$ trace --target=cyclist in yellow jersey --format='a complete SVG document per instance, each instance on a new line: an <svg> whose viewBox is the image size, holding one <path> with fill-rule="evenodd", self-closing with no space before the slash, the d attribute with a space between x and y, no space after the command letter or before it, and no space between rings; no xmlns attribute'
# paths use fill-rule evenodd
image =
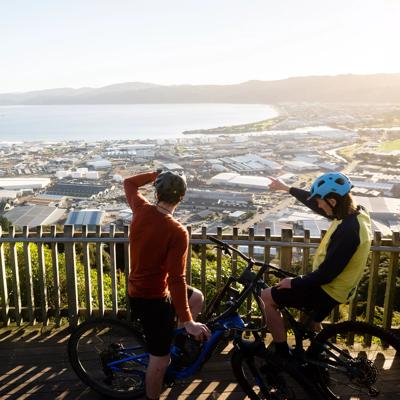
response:
<svg viewBox="0 0 400 400"><path fill-rule="evenodd" d="M272 335L277 355L285 356L289 354L289 349L283 319L279 309L285 307L306 308L311 311L314 329L318 330L320 323L337 304L344 303L351 299L360 280L370 249L372 236L371 231L371 222L368 212L362 207L356 205L350 193L352 186L351 182L346 175L335 172L320 175L312 185L310 192L296 188L289 187L280 181L271 177L270 189L288 192L301 202L312 210L332 220L331 224L320 244L314 257L313 271L305 275L294 278L285 278L273 287L263 290L261 297L264 302L268 326Z"/></svg>

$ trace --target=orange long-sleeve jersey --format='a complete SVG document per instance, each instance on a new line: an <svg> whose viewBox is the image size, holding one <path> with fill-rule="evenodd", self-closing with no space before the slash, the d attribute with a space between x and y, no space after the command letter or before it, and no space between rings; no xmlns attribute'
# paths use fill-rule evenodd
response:
<svg viewBox="0 0 400 400"><path fill-rule="evenodd" d="M133 212L133 216L131 225L130 240L131 270L129 276L128 292L130 297L151 298L162 298L170 294L174 306L180 321L185 322L192 319L188 304L186 288L185 274L188 243L188 232L172 215L162 213L139 192L139 187L152 182L157 178L157 172L136 175L124 180L124 187L127 200Z"/></svg>

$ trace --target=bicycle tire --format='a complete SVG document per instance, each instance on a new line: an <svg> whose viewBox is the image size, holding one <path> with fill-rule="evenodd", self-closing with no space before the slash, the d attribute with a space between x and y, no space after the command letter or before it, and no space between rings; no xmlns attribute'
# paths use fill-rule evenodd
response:
<svg viewBox="0 0 400 400"><path fill-rule="evenodd" d="M322 399L321 395L318 390L308 378L301 372L301 368L296 368L290 365L282 369L275 366L268 361L268 355L256 354L249 355L235 348L231 360L232 369L238 383L246 395L252 400L266 399L267 400L311 400Z"/></svg>
<svg viewBox="0 0 400 400"><path fill-rule="evenodd" d="M327 399L336 400L356 399L363 400L375 397L382 399L392 399L397 396L393 393L394 377L394 372L390 370L400 364L400 339L392 333L381 328L364 322L354 321L347 321L329 326L324 329L316 336L315 341L320 344L319 349L326 345L329 350L321 350L320 354L314 355L323 364L325 359L325 374L316 374L315 378L319 381L319 387ZM329 342L345 352L340 354L330 347ZM339 362L332 359L332 353L339 357ZM342 368L343 364L347 367Z"/></svg>
<svg viewBox="0 0 400 400"><path fill-rule="evenodd" d="M136 328L126 322L110 319L94 319L80 324L71 334L68 343L68 353L70 364L77 375L86 385L107 398L118 399L133 399L144 395L145 375L146 367L134 361L130 361L119 363L117 371L113 371L108 364L121 359L146 352L143 336Z"/></svg>

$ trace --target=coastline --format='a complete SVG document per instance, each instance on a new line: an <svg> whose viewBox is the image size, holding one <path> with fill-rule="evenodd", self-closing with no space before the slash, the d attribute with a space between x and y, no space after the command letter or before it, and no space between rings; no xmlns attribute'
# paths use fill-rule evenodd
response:
<svg viewBox="0 0 400 400"><path fill-rule="evenodd" d="M271 130L276 124L280 122L284 119L283 114L283 110L277 106L268 104L267 106L274 110L276 113L276 115L272 117L263 120L241 124L225 126L213 128L203 129L187 130L182 132L182 135L230 135L250 133L254 133Z"/></svg>

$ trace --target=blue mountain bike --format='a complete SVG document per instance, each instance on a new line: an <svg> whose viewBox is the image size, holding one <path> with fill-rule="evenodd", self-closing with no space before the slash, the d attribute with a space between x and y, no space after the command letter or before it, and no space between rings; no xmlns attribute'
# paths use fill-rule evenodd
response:
<svg viewBox="0 0 400 400"><path fill-rule="evenodd" d="M212 332L211 338L205 342L200 342L185 333L185 329L177 329L171 351L171 362L166 374L166 383L171 383L194 375L206 362L221 344L226 345L231 338L235 344L234 357L244 359L252 355L257 359L258 364L250 363L246 365L252 390L249 395L251 399L320 399L319 393L301 369L293 368L277 371L272 370L265 353L264 341L259 333L262 328L252 328L251 324L246 324L239 314L239 309L249 297L253 297L260 309L263 310L259 295L265 284L261 278L270 270L280 271L276 266L255 262L234 248L209 235L210 240L230 256L234 250L248 262L239 277L231 276L223 287L211 301L202 318ZM146 342L139 324L112 319L93 319L82 323L72 332L68 344L68 353L70 362L75 372L83 382L97 392L109 398L120 399L131 399L143 396L146 369L149 361L149 355L146 349ZM244 331L252 332L252 340L243 339ZM255 265L260 267L257 272L253 271Z"/></svg>

